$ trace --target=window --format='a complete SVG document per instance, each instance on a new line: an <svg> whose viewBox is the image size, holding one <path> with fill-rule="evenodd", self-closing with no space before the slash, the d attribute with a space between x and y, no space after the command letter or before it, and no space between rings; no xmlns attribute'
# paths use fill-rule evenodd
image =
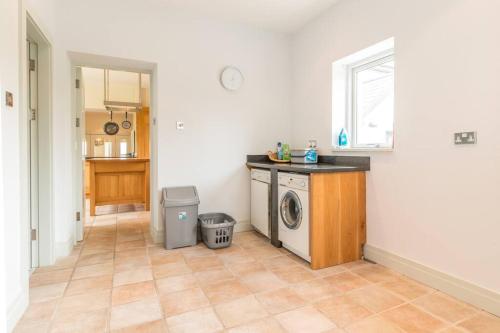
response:
<svg viewBox="0 0 500 333"><path fill-rule="evenodd" d="M333 70L333 109L333 142L335 148L370 149L393 149L394 95L394 72L395 68L393 40L391 39L359 52L338 62L334 63ZM339 137L342 131L348 136L347 144L339 142Z"/></svg>
<svg viewBox="0 0 500 333"><path fill-rule="evenodd" d="M120 143L120 155L123 156L127 156L128 152L127 145L127 141L123 140L121 140Z"/></svg>

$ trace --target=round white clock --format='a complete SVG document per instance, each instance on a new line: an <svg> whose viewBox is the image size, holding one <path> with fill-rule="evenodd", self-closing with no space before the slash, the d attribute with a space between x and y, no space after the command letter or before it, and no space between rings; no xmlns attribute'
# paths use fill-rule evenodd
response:
<svg viewBox="0 0 500 333"><path fill-rule="evenodd" d="M222 86L226 89L231 91L235 91L237 90L242 86L244 79L243 75L240 70L235 67L233 67L229 66L229 67L224 68L221 74L220 79Z"/></svg>

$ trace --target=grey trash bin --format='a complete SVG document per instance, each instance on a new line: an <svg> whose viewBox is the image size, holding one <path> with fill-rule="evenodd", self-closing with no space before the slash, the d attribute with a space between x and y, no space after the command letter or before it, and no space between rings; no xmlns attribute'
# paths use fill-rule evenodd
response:
<svg viewBox="0 0 500 333"><path fill-rule="evenodd" d="M197 241L198 209L199 202L200 203L196 187L192 186L186 187L177 187L163 188L161 204L162 204L163 220L165 232L165 249L171 249L196 245Z"/></svg>

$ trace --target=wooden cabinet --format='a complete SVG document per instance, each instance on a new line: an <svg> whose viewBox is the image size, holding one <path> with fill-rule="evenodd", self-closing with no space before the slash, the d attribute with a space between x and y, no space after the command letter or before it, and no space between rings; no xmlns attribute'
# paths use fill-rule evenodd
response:
<svg viewBox="0 0 500 333"><path fill-rule="evenodd" d="M149 210L149 181L150 177L149 172L149 159L96 159L88 161L90 165L89 171L90 175L89 179L90 187L90 215L95 216L95 207L101 205L121 204L144 203L146 210Z"/></svg>
<svg viewBox="0 0 500 333"><path fill-rule="evenodd" d="M362 247L366 241L366 188L364 172L342 172L338 173L313 173L310 177L310 241L311 269L318 269L361 259L362 253Z"/></svg>

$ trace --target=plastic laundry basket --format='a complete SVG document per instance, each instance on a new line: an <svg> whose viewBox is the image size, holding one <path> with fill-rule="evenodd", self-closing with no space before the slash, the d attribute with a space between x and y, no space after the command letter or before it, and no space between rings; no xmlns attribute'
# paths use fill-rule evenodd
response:
<svg viewBox="0 0 500 333"><path fill-rule="evenodd" d="M226 214L222 213L209 213L207 214L200 214L198 218L201 226L202 240L208 247L212 249L223 248L230 246L232 241L233 229L236 222L232 217Z"/></svg>

